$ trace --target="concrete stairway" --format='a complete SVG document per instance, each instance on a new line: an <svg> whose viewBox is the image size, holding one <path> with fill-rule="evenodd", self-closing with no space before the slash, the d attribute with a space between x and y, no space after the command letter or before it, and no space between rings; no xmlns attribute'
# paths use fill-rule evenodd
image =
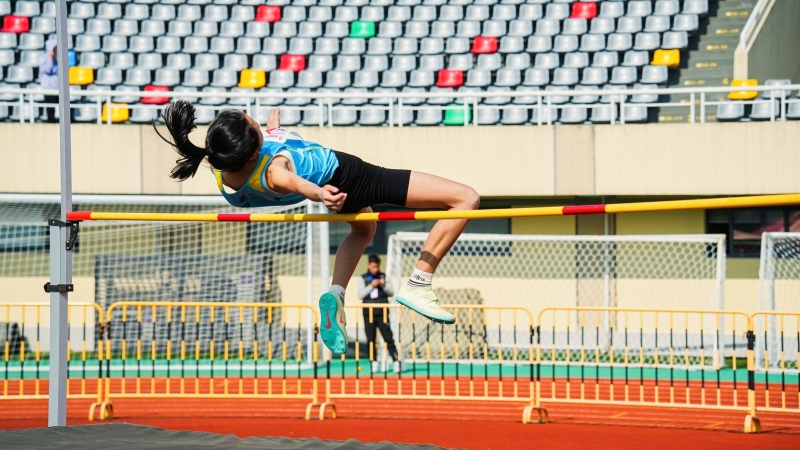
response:
<svg viewBox="0 0 800 450"><path fill-rule="evenodd" d="M738 44L740 33L756 4L756 0L710 0L709 5L709 15L705 18L701 18L699 33L699 40L695 40L688 51L682 53L681 69L671 72L668 87L728 86L733 78L733 64L734 52ZM659 115L659 122L686 122L690 119L688 112L682 108L661 108ZM687 103L691 100L688 94L669 95L668 101ZM725 94L706 95L708 101L724 100ZM708 120L712 120L716 108L709 107L706 112ZM699 97L695 101L699 107Z"/></svg>

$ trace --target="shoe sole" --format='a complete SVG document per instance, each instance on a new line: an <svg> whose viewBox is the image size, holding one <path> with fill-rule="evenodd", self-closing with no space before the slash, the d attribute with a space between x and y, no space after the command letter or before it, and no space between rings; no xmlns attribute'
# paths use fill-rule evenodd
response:
<svg viewBox="0 0 800 450"><path fill-rule="evenodd" d="M346 351L347 345L346 333L344 328L338 321L338 308L342 307L340 302L333 294L327 293L322 295L319 301L321 323L320 324L320 331L321 337L326 346L334 353L343 355Z"/></svg>
<svg viewBox="0 0 800 450"><path fill-rule="evenodd" d="M407 307L413 311L434 322L444 324L455 324L455 319L450 320L442 319L438 317L433 316L417 308L410 303L400 297L396 297L396 301L401 304Z"/></svg>

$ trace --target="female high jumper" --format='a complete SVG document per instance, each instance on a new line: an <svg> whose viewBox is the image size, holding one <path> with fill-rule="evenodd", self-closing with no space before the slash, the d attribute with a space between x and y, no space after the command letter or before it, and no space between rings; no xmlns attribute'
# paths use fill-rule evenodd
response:
<svg viewBox="0 0 800 450"><path fill-rule="evenodd" d="M479 206L480 196L471 187L423 172L382 168L363 161L357 157L304 140L296 133L279 128L279 109L273 109L268 118L265 131L261 131L257 122L243 112L231 109L222 111L210 124L203 147L192 144L188 136L195 127L195 109L188 101L179 100L164 108L163 119L172 137L172 142L156 131L160 137L176 149L180 156L170 176L181 181L194 176L203 161L207 159L215 176L221 193L230 204L237 207L256 207L295 204L307 199L323 203L331 211L339 213L371 212L371 205L389 204L411 208L437 208L451 210L474 210ZM352 230L337 249L331 289L319 299L322 340L333 353L342 354L347 350L344 305L345 290L360 258L376 232L376 224L372 222L348 222ZM455 321L453 314L441 308L431 284L435 270L467 225L468 219L451 219L437 222L430 233L416 267L407 283L402 286L396 296L397 302L434 321L451 324Z"/></svg>

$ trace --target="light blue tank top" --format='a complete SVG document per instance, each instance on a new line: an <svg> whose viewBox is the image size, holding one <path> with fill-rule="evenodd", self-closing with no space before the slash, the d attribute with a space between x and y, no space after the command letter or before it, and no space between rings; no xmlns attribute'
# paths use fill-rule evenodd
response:
<svg viewBox="0 0 800 450"><path fill-rule="evenodd" d="M238 207L255 207L276 206L296 204L306 200L304 196L294 193L280 194L270 190L267 183L266 174L266 169L272 159L277 156L284 156L289 159L294 173L302 178L319 186L324 186L332 177L339 164L338 160L332 150L310 141L306 141L297 133L278 128L262 132L264 138L264 142L260 151L258 163L245 184L238 190L232 193L226 192L222 180L222 175L219 170L213 169L221 194L232 205Z"/></svg>

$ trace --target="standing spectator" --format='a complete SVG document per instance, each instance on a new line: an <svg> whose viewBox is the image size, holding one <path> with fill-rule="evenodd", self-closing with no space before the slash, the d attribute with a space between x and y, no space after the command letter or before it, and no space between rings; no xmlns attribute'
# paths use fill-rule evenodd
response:
<svg viewBox="0 0 800 450"><path fill-rule="evenodd" d="M39 68L40 88L49 90L53 89L58 90L58 65L56 56L57 54L57 41L54 39L47 39L45 46L45 52L42 56ZM55 107L46 107L47 123L57 123L58 121L55 116ZM46 103L58 103L58 95L47 95L43 97Z"/></svg>
<svg viewBox="0 0 800 450"><path fill-rule="evenodd" d="M380 350L375 347L376 333L379 329L392 359L394 372L400 372L401 368L388 317L388 308L372 308L372 318L371 322L369 315L370 308L363 308L365 333L369 344L373 347L373 359L371 367L373 372L377 372L379 368L378 356ZM391 283L380 270L380 258L376 255L368 255L368 270L358 282L358 295L365 304L389 304L388 298L395 293Z"/></svg>

